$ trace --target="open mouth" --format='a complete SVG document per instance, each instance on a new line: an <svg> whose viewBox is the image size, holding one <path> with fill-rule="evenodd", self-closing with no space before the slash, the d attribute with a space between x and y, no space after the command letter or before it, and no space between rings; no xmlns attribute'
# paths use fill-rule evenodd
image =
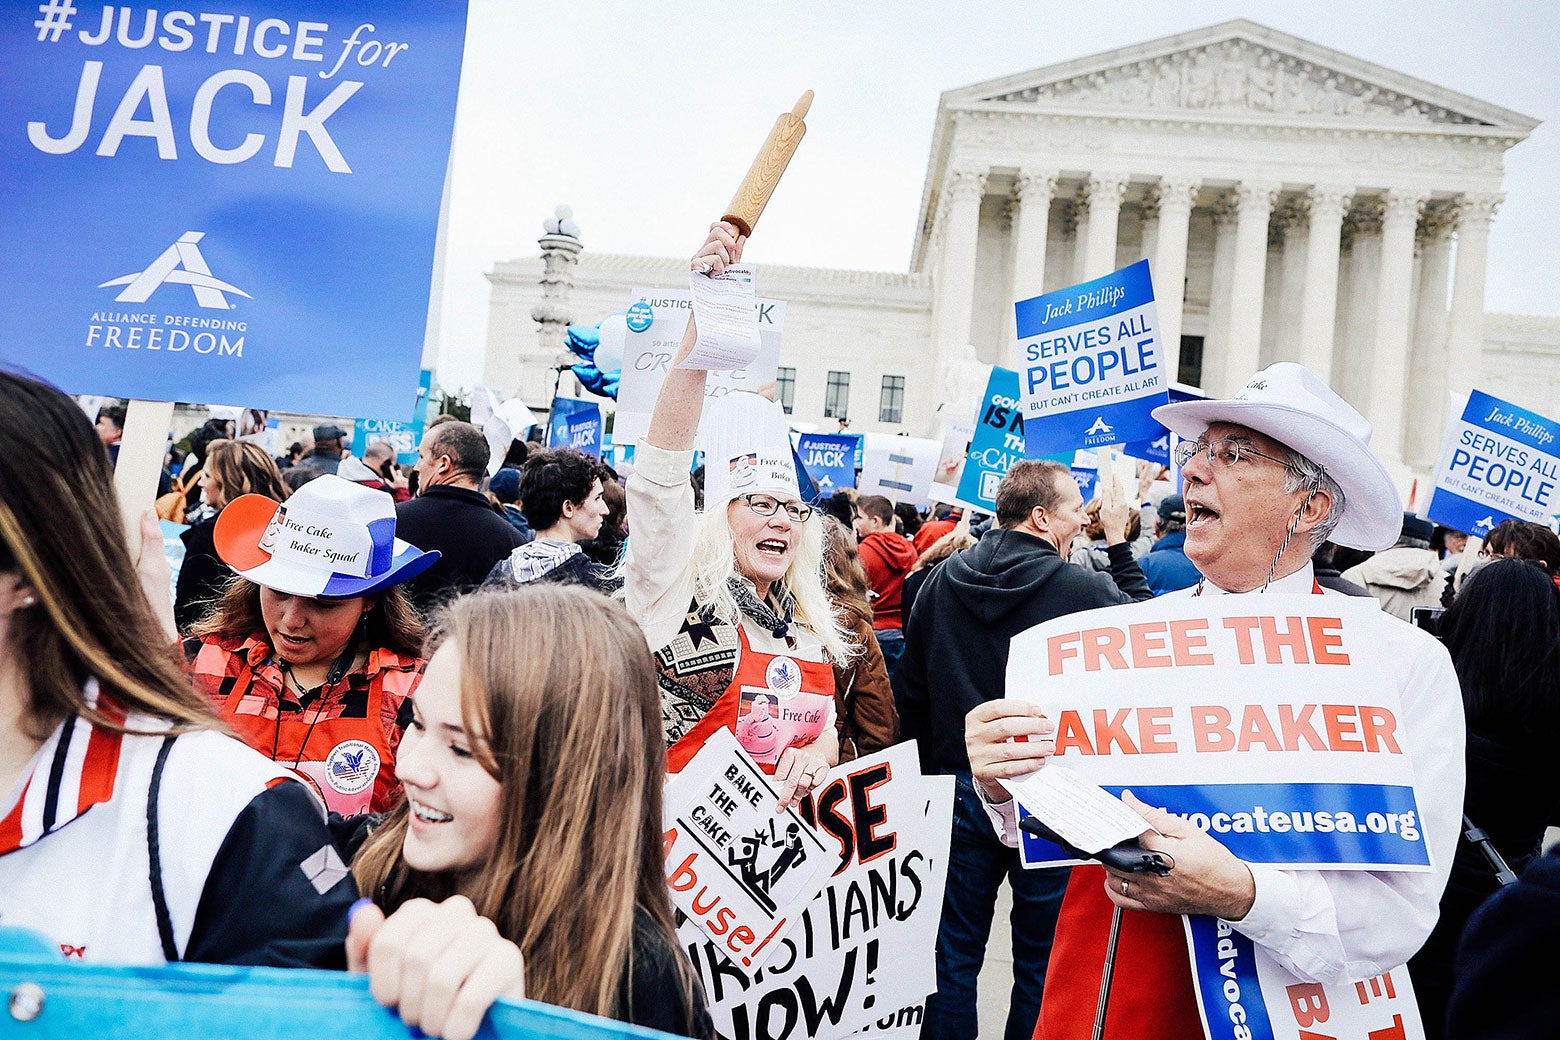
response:
<svg viewBox="0 0 1560 1040"><path fill-rule="evenodd" d="M278 634L279 649L294 650L300 649L312 641L311 638L291 636L284 634Z"/></svg>
<svg viewBox="0 0 1560 1040"><path fill-rule="evenodd" d="M761 555L776 559L784 558L789 548L787 543L777 539L766 539L757 543L756 550Z"/></svg>
<svg viewBox="0 0 1560 1040"><path fill-rule="evenodd" d="M1195 529L1219 520L1221 514L1204 505L1188 503L1188 529Z"/></svg>
<svg viewBox="0 0 1560 1040"><path fill-rule="evenodd" d="M452 815L432 808L410 798L409 803L413 816L424 823L435 824L449 822L453 819Z"/></svg>

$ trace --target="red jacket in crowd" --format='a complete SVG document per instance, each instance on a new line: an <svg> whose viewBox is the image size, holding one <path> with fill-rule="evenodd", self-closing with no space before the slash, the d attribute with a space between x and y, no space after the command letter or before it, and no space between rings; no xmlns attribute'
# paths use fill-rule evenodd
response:
<svg viewBox="0 0 1560 1040"><path fill-rule="evenodd" d="M878 596L873 602L873 629L902 629L901 597L904 578L919 558L919 554L910 540L892 531L879 531L866 537L859 544L860 557L872 589Z"/></svg>

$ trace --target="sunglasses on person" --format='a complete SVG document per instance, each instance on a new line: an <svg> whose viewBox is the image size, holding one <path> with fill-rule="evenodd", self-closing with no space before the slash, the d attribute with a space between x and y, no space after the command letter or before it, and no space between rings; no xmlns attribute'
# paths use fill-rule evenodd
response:
<svg viewBox="0 0 1560 1040"><path fill-rule="evenodd" d="M739 496L753 513L765 517L774 516L782 507L781 502L772 496L763 494L746 494ZM804 523L814 514L814 508L795 501L787 501L783 505L786 514L793 522Z"/></svg>

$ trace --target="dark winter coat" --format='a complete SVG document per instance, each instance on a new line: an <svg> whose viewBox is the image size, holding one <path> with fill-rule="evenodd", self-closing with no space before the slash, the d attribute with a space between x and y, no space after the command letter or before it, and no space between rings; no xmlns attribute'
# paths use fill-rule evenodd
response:
<svg viewBox="0 0 1560 1040"><path fill-rule="evenodd" d="M902 736L918 741L924 771L970 770L964 742L965 715L978 704L1003 697L1010 639L1016 634L1056 617L1094 608L1148 599L1153 596L1127 542L1108 547L1112 573L1107 575L1069 564L1049 541L1021 531L993 527L971 548L956 554L933 571L918 594L905 633L905 651L899 667Z"/></svg>

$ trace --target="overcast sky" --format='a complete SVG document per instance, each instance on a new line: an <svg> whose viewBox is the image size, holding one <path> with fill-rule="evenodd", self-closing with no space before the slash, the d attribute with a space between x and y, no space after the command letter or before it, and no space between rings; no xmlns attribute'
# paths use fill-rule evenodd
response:
<svg viewBox="0 0 1560 1040"><path fill-rule="evenodd" d="M542 221L558 203L572 204L587 251L686 256L724 208L774 117L808 87L817 93L805 142L768 210L748 256L754 262L901 271L908 267L938 97L945 90L1243 17L1545 121L1526 141L1507 153L1506 195L1491 235L1487 309L1496 312L1560 315L1560 175L1560 3L1553 0L1459 0L1200 3L1029 0L839 4L769 2L472 0L459 103L438 376L446 387L479 383L489 310L486 272L499 260L536 255Z"/></svg>

